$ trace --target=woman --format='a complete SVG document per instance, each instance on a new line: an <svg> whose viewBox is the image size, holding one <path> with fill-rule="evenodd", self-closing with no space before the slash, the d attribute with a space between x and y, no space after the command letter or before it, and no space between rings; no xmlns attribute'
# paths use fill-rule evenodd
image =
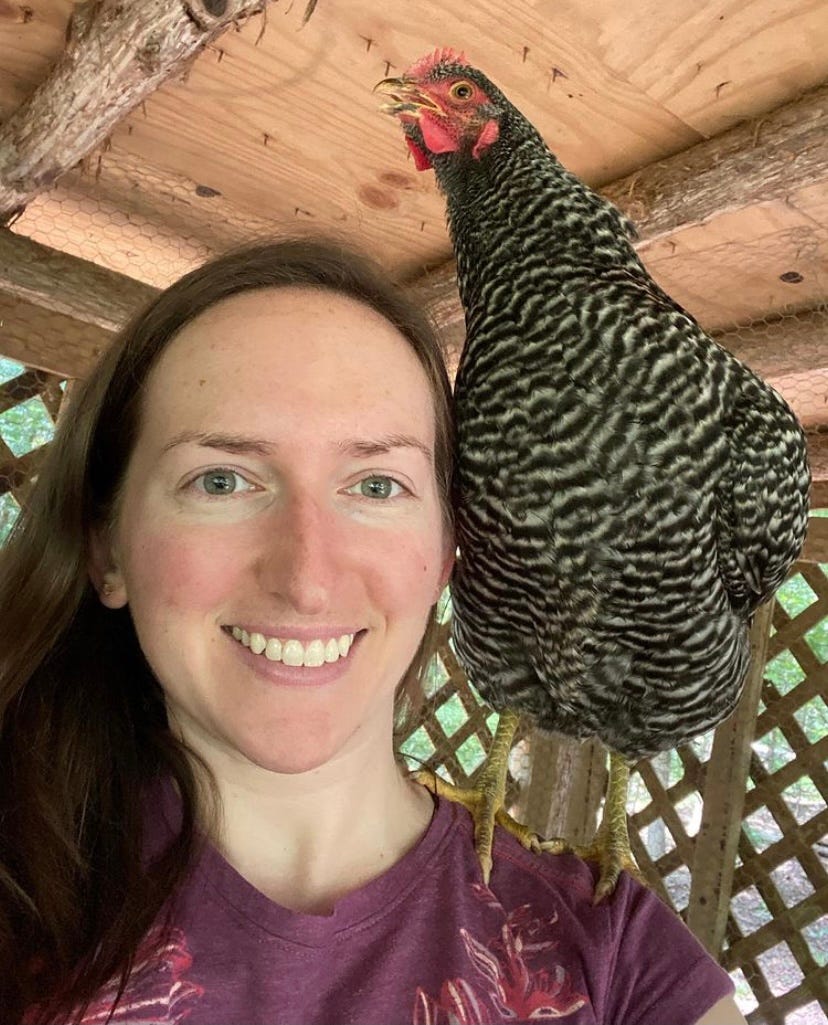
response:
<svg viewBox="0 0 828 1025"><path fill-rule="evenodd" d="M450 487L452 441L448 385L436 342L422 319L364 259L331 243L284 242L249 247L198 269L165 292L126 331L73 401L2 565L2 834L0 850L0 1005L3 1021L245 1023L515 1021L565 1017L568 1022L739 1022L728 980L666 907L626 878L611 902L592 908L590 870L572 857L535 857L504 835L497 840L491 889L479 880L467 814L405 779L393 755L394 705L412 691L431 649L434 607L452 566Z"/></svg>

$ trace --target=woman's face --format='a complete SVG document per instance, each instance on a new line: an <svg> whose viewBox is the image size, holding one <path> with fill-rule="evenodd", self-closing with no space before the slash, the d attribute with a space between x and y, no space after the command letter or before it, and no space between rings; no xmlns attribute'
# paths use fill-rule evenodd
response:
<svg viewBox="0 0 828 1025"><path fill-rule="evenodd" d="M169 346L147 380L139 438L129 464L105 574L111 608L128 603L142 648L165 693L171 720L198 752L218 751L278 772L302 772L326 763L372 735L390 736L394 690L419 645L429 610L444 586L451 564L451 544L444 531L434 472L434 407L426 375L405 339L374 310L346 297L318 289L294 288L243 293L218 304L188 324Z"/></svg>

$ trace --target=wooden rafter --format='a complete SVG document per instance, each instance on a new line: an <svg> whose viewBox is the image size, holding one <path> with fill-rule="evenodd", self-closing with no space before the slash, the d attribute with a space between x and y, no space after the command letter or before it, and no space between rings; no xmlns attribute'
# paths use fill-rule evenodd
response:
<svg viewBox="0 0 828 1025"><path fill-rule="evenodd" d="M11 222L32 198L50 187L68 170L106 140L115 125L173 75L182 73L202 49L230 26L264 10L269 0L108 0L90 0L77 6L69 25L66 46L50 75L0 128L0 224Z"/></svg>
<svg viewBox="0 0 828 1025"><path fill-rule="evenodd" d="M51 311L62 314L112 333L120 329L138 309L157 293L156 289L132 278L103 268L91 262L73 257L7 230L0 229L0 292ZM26 362L40 364L36 358ZM57 372L65 372L65 368L56 368Z"/></svg>
<svg viewBox="0 0 828 1025"><path fill-rule="evenodd" d="M725 212L783 198L803 188L828 180L828 85L823 85L757 121L746 123L608 185L599 191L635 221L639 234L637 249L645 251L649 243ZM410 283L418 298L431 312L457 358L463 340L463 313L458 296L454 260Z"/></svg>

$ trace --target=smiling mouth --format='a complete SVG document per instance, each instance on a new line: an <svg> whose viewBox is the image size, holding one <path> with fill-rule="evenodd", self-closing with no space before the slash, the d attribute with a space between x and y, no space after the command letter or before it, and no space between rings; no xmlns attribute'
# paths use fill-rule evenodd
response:
<svg viewBox="0 0 828 1025"><path fill-rule="evenodd" d="M288 666L316 668L326 664L331 664L347 658L355 638L365 631L341 635L337 637L313 639L304 642L297 639L269 637L257 632L250 633L239 626L223 627L223 630L253 653L273 662L280 662Z"/></svg>

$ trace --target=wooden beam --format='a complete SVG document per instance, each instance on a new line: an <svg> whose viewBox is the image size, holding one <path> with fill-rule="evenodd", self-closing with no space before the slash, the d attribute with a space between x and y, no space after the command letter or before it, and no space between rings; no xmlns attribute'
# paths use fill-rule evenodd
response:
<svg viewBox="0 0 828 1025"><path fill-rule="evenodd" d="M33 197L51 187L63 173L104 142L116 124L174 74L184 72L198 53L230 26L264 10L270 0L189 0L185 3L162 0L89 0L76 6L68 27L66 47L51 74L0 127L0 224L11 222Z"/></svg>
<svg viewBox="0 0 828 1025"><path fill-rule="evenodd" d="M0 355L17 361L31 367L69 378L83 378L87 376L114 336L112 332L90 323L46 309L0 291Z"/></svg>
<svg viewBox="0 0 828 1025"><path fill-rule="evenodd" d="M158 290L125 275L110 271L91 262L73 257L30 240L7 229L0 229L0 289L7 294L97 327L111 333L120 329L137 310L157 294Z"/></svg>
<svg viewBox="0 0 828 1025"><path fill-rule="evenodd" d="M715 958L720 955L730 905L736 856L742 821L743 808L758 705L761 693L773 604L771 600L756 613L751 632L751 665L743 693L736 710L716 731L710 758L706 765L701 826L695 843L691 875L692 881L686 921L690 929Z"/></svg>
<svg viewBox="0 0 828 1025"><path fill-rule="evenodd" d="M721 213L785 197L798 190L828 179L828 85L824 85L758 120L746 123L680 153L656 162L599 190L634 221L640 233L636 248L643 248L656 239L704 221ZM463 341L464 321L457 291L455 264L453 260L408 283L411 290L430 312L443 334L450 361L456 363Z"/></svg>
<svg viewBox="0 0 828 1025"><path fill-rule="evenodd" d="M782 198L828 177L828 85L823 85L763 117L742 124L673 156L666 158L606 187L601 193L636 222L642 243L710 218L722 212Z"/></svg>

